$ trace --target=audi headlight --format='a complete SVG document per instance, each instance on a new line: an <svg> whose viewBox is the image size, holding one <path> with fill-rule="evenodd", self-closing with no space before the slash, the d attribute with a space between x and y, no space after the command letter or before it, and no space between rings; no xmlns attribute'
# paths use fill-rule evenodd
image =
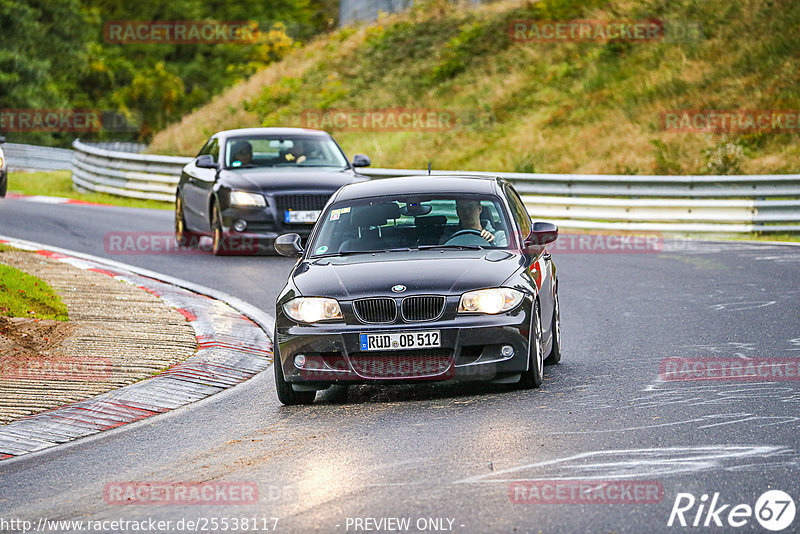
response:
<svg viewBox="0 0 800 534"><path fill-rule="evenodd" d="M460 301L458 311L460 313L473 313L496 314L509 311L515 308L523 300L523 293L514 289L506 288L494 288L467 292L462 295Z"/></svg>
<svg viewBox="0 0 800 534"><path fill-rule="evenodd" d="M266 207L266 200L263 195L241 191L230 191L230 204L235 206L248 207Z"/></svg>
<svg viewBox="0 0 800 534"><path fill-rule="evenodd" d="M314 323L320 321L327 320L342 319L342 313L338 301L330 298L308 297L299 297L288 302L283 305L284 312L291 318L296 321L306 323Z"/></svg>

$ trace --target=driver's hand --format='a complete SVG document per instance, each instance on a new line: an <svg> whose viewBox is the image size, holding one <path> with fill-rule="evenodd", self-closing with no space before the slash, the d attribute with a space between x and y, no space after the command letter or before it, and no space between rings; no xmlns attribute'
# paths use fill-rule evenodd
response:
<svg viewBox="0 0 800 534"><path fill-rule="evenodd" d="M482 229L480 234L482 238L484 238L487 242L491 243L495 240L495 236L492 233L485 229Z"/></svg>

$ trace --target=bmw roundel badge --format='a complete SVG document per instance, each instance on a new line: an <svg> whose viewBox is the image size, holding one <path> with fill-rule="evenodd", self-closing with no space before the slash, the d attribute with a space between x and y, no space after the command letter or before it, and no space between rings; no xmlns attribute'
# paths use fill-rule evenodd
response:
<svg viewBox="0 0 800 534"><path fill-rule="evenodd" d="M400 293L405 291L407 289L406 286L399 284L392 287L391 290L396 293Z"/></svg>

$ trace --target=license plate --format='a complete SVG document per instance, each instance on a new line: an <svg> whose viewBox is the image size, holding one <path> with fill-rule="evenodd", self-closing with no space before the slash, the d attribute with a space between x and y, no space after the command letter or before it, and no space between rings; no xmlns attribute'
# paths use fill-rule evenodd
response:
<svg viewBox="0 0 800 534"><path fill-rule="evenodd" d="M410 349L437 348L441 348L440 331L424 331L422 332L406 332L374 334L360 334L360 350L364 351L406 350Z"/></svg>
<svg viewBox="0 0 800 534"><path fill-rule="evenodd" d="M299 211L289 210L285 212L285 223L305 223L312 224L316 222L322 211Z"/></svg>

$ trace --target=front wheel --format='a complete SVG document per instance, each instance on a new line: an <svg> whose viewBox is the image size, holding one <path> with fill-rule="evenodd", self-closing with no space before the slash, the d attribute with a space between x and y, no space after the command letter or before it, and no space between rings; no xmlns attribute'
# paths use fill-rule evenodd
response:
<svg viewBox="0 0 800 534"><path fill-rule="evenodd" d="M313 403L316 395L316 391L296 391L292 388L291 384L286 382L284 378L277 343L274 343L274 353L273 364L277 396L280 402L285 405L308 405Z"/></svg>
<svg viewBox="0 0 800 534"><path fill-rule="evenodd" d="M529 361L528 370L523 373L520 380L519 386L524 389L537 388L542 384L544 356L543 355L541 322L539 314L539 305L536 301L532 310L532 316L528 353Z"/></svg>
<svg viewBox="0 0 800 534"><path fill-rule="evenodd" d="M228 242L224 234L221 216L218 203L215 202L212 209L211 219L212 241L213 239L212 251L215 256L225 255L228 250Z"/></svg>
<svg viewBox="0 0 800 534"><path fill-rule="evenodd" d="M0 182L0 198L6 197L8 180L8 175L6 173L6 176Z"/></svg>
<svg viewBox="0 0 800 534"><path fill-rule="evenodd" d="M175 239L177 244L184 247L196 245L199 238L199 234L193 232L187 231L186 226L182 200L179 193L176 198L175 217Z"/></svg>
<svg viewBox="0 0 800 534"><path fill-rule="evenodd" d="M560 363L561 357L561 331L560 308L557 290L556 293L551 327L552 343L552 347L549 355L545 358L545 362L549 365Z"/></svg>

